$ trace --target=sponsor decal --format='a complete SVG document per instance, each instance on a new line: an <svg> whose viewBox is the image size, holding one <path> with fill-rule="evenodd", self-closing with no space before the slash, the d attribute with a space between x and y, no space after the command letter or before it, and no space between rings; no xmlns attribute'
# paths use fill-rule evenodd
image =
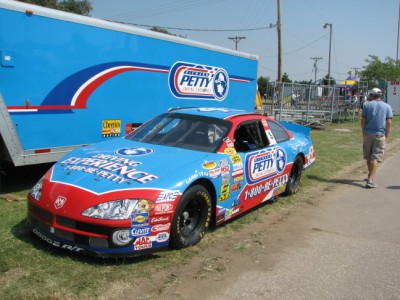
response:
<svg viewBox="0 0 400 300"><path fill-rule="evenodd" d="M261 194L263 194L267 193L273 189L280 188L284 188L287 182L289 177L288 174L283 174L283 175L275 177L274 179L267 180L266 182L250 187L246 188L241 194L242 195L244 195L244 200L249 200Z"/></svg>
<svg viewBox="0 0 400 300"><path fill-rule="evenodd" d="M241 178L244 173L244 170L243 169L239 169L239 170L232 172L232 177L238 177L240 176Z"/></svg>
<svg viewBox="0 0 400 300"><path fill-rule="evenodd" d="M241 156L239 154L235 154L235 155L230 156L230 158L232 162L232 164L241 164L242 162Z"/></svg>
<svg viewBox="0 0 400 300"><path fill-rule="evenodd" d="M85 172L111 181L120 184L131 180L143 184L158 178L157 176L137 169L142 163L137 161L118 156L100 154L89 157L70 157L58 163L66 170Z"/></svg>
<svg viewBox="0 0 400 300"><path fill-rule="evenodd" d="M175 201L176 199L180 194L179 190L176 190L172 191L162 191L159 195L156 201L157 202L168 202Z"/></svg>
<svg viewBox="0 0 400 300"><path fill-rule="evenodd" d="M207 170L215 168L218 165L213 161L205 161L202 166L205 169L209 169Z"/></svg>
<svg viewBox="0 0 400 300"><path fill-rule="evenodd" d="M222 180L221 185L231 184L230 183L230 179L231 179L229 175L230 174L226 174L226 175L221 176Z"/></svg>
<svg viewBox="0 0 400 300"><path fill-rule="evenodd" d="M234 145L233 141L228 138L230 137L227 137L222 140L226 143L227 147L234 147Z"/></svg>
<svg viewBox="0 0 400 300"><path fill-rule="evenodd" d="M154 216L150 218L150 224L156 224L170 222L171 220L171 219L170 215L160 215L158 216Z"/></svg>
<svg viewBox="0 0 400 300"><path fill-rule="evenodd" d="M165 223L167 224L158 224L153 226L151 230L153 232L168 231L170 229L170 225L172 224L169 223Z"/></svg>
<svg viewBox="0 0 400 300"><path fill-rule="evenodd" d="M197 172L197 169L194 174L189 177L186 181L185 180L186 184L189 184L200 177L208 177L208 172L204 171Z"/></svg>
<svg viewBox="0 0 400 300"><path fill-rule="evenodd" d="M234 192L240 189L242 185L242 183L240 182L236 183L235 182L232 186L232 187L231 191Z"/></svg>
<svg viewBox="0 0 400 300"><path fill-rule="evenodd" d="M233 178L233 181L236 182L243 181L244 180L244 176L242 174L241 176L237 176Z"/></svg>
<svg viewBox="0 0 400 300"><path fill-rule="evenodd" d="M227 95L229 90L229 77L227 72L222 68L212 66L208 66L191 63L181 62L176 62L171 68L169 75L169 87L171 92L176 98L187 99L201 99L223 101Z"/></svg>
<svg viewBox="0 0 400 300"><path fill-rule="evenodd" d="M154 152L154 150L149 148L141 147L138 147L134 148L122 148L115 151L116 153L117 154L125 156L140 156L150 154Z"/></svg>
<svg viewBox="0 0 400 300"><path fill-rule="evenodd" d="M232 203L232 207L235 207L240 205L240 199L239 198L235 199Z"/></svg>
<svg viewBox="0 0 400 300"><path fill-rule="evenodd" d="M55 202L54 203L55 208L58 209L62 208L63 207L67 200L67 198L62 196L58 196Z"/></svg>
<svg viewBox="0 0 400 300"><path fill-rule="evenodd" d="M233 164L233 171L242 170L243 168L243 164L241 163L236 163L238 164Z"/></svg>
<svg viewBox="0 0 400 300"><path fill-rule="evenodd" d="M228 165L221 167L221 174L222 176L227 175L229 174L230 170L230 166Z"/></svg>
<svg viewBox="0 0 400 300"><path fill-rule="evenodd" d="M149 237L138 237L134 243L134 250L140 250L152 248L152 243Z"/></svg>
<svg viewBox="0 0 400 300"><path fill-rule="evenodd" d="M209 175L211 178L215 178L221 175L221 168L217 168L209 171Z"/></svg>
<svg viewBox="0 0 400 300"><path fill-rule="evenodd" d="M270 131L269 129L265 131L267 137L269 141L269 144L272 145L278 144L277 143L271 131L271 129Z"/></svg>
<svg viewBox="0 0 400 300"><path fill-rule="evenodd" d="M281 173L284 169L286 165L286 153L283 148L278 147L274 147L267 150L260 151L257 153L246 156L246 164L248 171L246 174L246 178L249 183L253 184L261 181Z"/></svg>
<svg viewBox="0 0 400 300"><path fill-rule="evenodd" d="M305 168L308 167L315 161L316 157L313 146L312 145L309 149L309 153L306 156L306 161Z"/></svg>
<svg viewBox="0 0 400 300"><path fill-rule="evenodd" d="M173 208L173 204L169 203L159 203L161 204L156 204L155 209L156 212L171 212Z"/></svg>
<svg viewBox="0 0 400 300"><path fill-rule="evenodd" d="M235 149L236 148L230 147L224 149L224 153L228 155L233 155L237 153Z"/></svg>
<svg viewBox="0 0 400 300"><path fill-rule="evenodd" d="M125 133L126 135L132 132L138 128L143 124L141 123L126 123L125 128Z"/></svg>
<svg viewBox="0 0 400 300"><path fill-rule="evenodd" d="M228 159L224 159L219 161L218 160L218 164L220 167L229 166L229 164Z"/></svg>
<svg viewBox="0 0 400 300"><path fill-rule="evenodd" d="M32 231L33 233L46 242L53 246L65 249L72 251L79 252L84 250L84 249L77 246L74 246L62 243L58 241L56 241L50 238L43 234L35 228Z"/></svg>
<svg viewBox="0 0 400 300"><path fill-rule="evenodd" d="M164 242L168 240L169 238L169 233L165 232L161 232L163 233L158 233L156 237L156 242Z"/></svg>
<svg viewBox="0 0 400 300"><path fill-rule="evenodd" d="M145 236L149 235L151 231L151 227L147 226L142 226L144 227L137 227L131 228L129 232L131 238L132 237L136 237Z"/></svg>
<svg viewBox="0 0 400 300"><path fill-rule="evenodd" d="M149 225L149 217L148 213L133 213L131 216L132 221L132 225Z"/></svg>
<svg viewBox="0 0 400 300"><path fill-rule="evenodd" d="M220 202L227 200L229 198L230 194L229 192L230 186L229 184L225 184L221 186L221 194L218 199L219 203Z"/></svg>
<svg viewBox="0 0 400 300"><path fill-rule="evenodd" d="M119 137L121 133L121 120L103 120L102 123L102 136L103 138L110 137Z"/></svg>

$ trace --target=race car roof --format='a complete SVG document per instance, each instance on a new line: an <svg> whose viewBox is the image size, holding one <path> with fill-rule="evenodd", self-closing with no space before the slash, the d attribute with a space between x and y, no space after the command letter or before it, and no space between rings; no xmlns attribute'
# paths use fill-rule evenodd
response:
<svg viewBox="0 0 400 300"><path fill-rule="evenodd" d="M243 115L254 115L254 113L248 111L235 109L225 108L213 108L203 107L199 107L197 108L183 108L171 109L170 112L180 113L185 113L194 115L210 117L222 119L226 119L234 116Z"/></svg>

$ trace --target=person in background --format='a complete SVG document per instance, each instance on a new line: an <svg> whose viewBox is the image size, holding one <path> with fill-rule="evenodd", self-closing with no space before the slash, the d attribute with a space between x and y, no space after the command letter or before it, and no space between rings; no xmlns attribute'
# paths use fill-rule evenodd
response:
<svg viewBox="0 0 400 300"><path fill-rule="evenodd" d="M382 92L379 88L374 88L369 92L370 96L370 101L365 102L363 106L361 123L363 138L363 156L366 161L368 170L368 177L366 187L371 188L376 188L375 178L378 165L383 159L386 142L390 132L393 115L393 113L390 105L382 101Z"/></svg>

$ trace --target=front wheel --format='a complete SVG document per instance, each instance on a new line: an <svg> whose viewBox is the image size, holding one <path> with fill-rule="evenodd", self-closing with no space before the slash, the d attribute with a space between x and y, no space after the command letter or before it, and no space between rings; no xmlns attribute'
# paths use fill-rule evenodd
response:
<svg viewBox="0 0 400 300"><path fill-rule="evenodd" d="M298 190L300 186L302 175L302 173L304 165L302 157L298 156L297 156L293 163L293 164L286 187L285 194L287 195L291 195L295 194Z"/></svg>
<svg viewBox="0 0 400 300"><path fill-rule="evenodd" d="M173 219L171 231L170 244L171 248L179 249L191 246L197 244L202 238L206 229L207 229L210 223L211 213L211 198L206 188L200 185L196 185L191 187L184 193L177 206Z"/></svg>

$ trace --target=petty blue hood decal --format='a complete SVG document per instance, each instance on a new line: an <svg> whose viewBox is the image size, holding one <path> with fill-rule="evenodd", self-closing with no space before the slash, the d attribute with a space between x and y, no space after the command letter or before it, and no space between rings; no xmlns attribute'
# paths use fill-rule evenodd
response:
<svg viewBox="0 0 400 300"><path fill-rule="evenodd" d="M193 151L170 147L146 144L126 140L121 138L83 148L73 151L56 163L52 171L50 182L57 182L83 189L98 194L114 191L138 188L142 189L153 188L163 186L169 189L169 185L177 183L176 177L173 182L169 174L181 174L185 179L185 173L192 174L198 165L200 168L203 161L207 159L208 153ZM179 169L179 172L174 172L175 169ZM175 159L179 156L179 160Z"/></svg>

